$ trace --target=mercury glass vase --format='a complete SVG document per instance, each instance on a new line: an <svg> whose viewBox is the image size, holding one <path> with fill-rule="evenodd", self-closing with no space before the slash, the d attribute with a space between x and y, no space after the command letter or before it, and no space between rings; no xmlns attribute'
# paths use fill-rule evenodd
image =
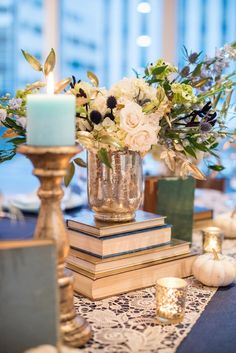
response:
<svg viewBox="0 0 236 353"><path fill-rule="evenodd" d="M90 207L95 213L95 218L99 220L111 222L122 222L129 221L135 218L135 212L139 207L142 201L143 193L143 181L142 160L140 154L137 152L125 150L127 151L120 151L110 152L110 158L111 168L108 167L98 159L97 154L90 151L88 151L88 199Z"/></svg>

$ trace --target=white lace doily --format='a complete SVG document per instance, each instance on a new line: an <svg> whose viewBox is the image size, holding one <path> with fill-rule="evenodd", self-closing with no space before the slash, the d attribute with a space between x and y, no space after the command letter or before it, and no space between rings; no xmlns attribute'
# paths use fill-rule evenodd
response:
<svg viewBox="0 0 236 353"><path fill-rule="evenodd" d="M183 339L185 338L204 310L216 291L216 289L204 286L192 278L188 279L189 285L185 317L181 324L163 326L156 323L155 306L155 287L140 290L98 301L94 302L81 296L75 297L75 304L77 312L88 320L91 324L93 331L93 337L81 351L87 353L174 353ZM224 253L236 257L236 240L225 240L223 245ZM201 239L200 232L195 232L193 241L197 248L201 245Z"/></svg>

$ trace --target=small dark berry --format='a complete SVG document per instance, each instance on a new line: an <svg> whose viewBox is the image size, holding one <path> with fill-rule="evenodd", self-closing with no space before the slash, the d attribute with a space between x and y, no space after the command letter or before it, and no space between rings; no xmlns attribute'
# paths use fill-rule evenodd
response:
<svg viewBox="0 0 236 353"><path fill-rule="evenodd" d="M106 103L108 108L113 109L116 107L117 103L117 101L115 97L114 96L110 96L107 98L107 102Z"/></svg>
<svg viewBox="0 0 236 353"><path fill-rule="evenodd" d="M90 114L90 120L95 124L99 124L102 120L102 116L100 112L96 110L93 110Z"/></svg>
<svg viewBox="0 0 236 353"><path fill-rule="evenodd" d="M109 118L113 121L114 121L115 117L112 113L106 113L104 117L104 118L108 117Z"/></svg>

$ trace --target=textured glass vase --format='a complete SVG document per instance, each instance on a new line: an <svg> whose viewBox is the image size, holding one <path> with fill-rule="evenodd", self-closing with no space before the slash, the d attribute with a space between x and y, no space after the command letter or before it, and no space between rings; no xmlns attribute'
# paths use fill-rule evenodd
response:
<svg viewBox="0 0 236 353"><path fill-rule="evenodd" d="M135 218L135 212L139 207L142 201L143 193L143 181L142 160L139 153L131 151L122 151L110 152L111 169L100 161L95 153L88 151L88 198L91 209L95 212L95 218L103 221L114 222L122 222L131 220Z"/></svg>

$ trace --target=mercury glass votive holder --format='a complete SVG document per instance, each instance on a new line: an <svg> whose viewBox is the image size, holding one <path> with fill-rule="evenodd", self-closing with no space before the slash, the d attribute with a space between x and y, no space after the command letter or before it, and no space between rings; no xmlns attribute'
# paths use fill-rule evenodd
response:
<svg viewBox="0 0 236 353"><path fill-rule="evenodd" d="M184 316L185 310L187 287L188 285L186 281L182 279L174 277L168 277L157 280L156 285L156 307L157 321L162 324L176 324L182 321Z"/></svg>
<svg viewBox="0 0 236 353"><path fill-rule="evenodd" d="M213 248L217 253L222 253L222 244L224 236L220 228L216 227L208 227L203 230L202 231L202 243L203 251L204 253L213 252Z"/></svg>

